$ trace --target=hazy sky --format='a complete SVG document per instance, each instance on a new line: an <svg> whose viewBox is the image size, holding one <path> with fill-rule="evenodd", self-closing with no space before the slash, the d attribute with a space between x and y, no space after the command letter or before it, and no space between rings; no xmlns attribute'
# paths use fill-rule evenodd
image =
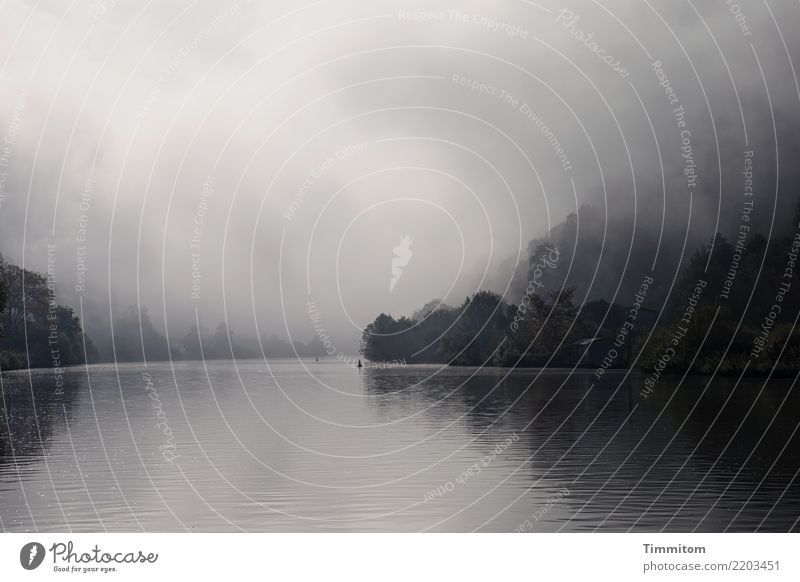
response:
<svg viewBox="0 0 800 582"><path fill-rule="evenodd" d="M767 231L797 193L795 126L800 95L790 59L799 62L796 2L609 1L405 2L392 1L250 2L12 1L3 4L0 36L0 249L9 261L44 270L48 244L55 244L57 275L62 302L85 307L97 321L129 304L146 304L159 328L168 323L171 338L183 335L196 316L209 328L226 318L242 335L254 330L307 340L314 334L306 303L310 300L341 351L352 352L360 329L382 311L408 315L434 297L457 305L489 275L495 286L512 274L497 267L585 202L657 230L666 214L667 235L706 238L736 222L741 211L743 152L754 150L758 221Z"/></svg>

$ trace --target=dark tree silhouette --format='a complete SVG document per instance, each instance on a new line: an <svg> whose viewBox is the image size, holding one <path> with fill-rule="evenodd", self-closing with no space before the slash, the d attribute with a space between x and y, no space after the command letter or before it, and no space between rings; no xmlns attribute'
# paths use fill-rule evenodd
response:
<svg viewBox="0 0 800 582"><path fill-rule="evenodd" d="M47 279L41 274L23 269L15 265L4 263L0 257L0 309L2 333L0 337L0 365L4 370L27 367L60 367L96 361L97 355L95 347L89 338L84 335L80 321L71 308L57 304L54 290L48 288Z"/></svg>

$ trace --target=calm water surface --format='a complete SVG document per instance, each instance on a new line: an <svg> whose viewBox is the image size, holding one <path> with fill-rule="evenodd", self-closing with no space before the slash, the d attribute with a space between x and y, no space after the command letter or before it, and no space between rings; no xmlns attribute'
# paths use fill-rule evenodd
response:
<svg viewBox="0 0 800 582"><path fill-rule="evenodd" d="M664 378L649 399L640 397L641 377L616 373L597 383L589 372L480 370L427 367L355 370L338 362L288 361L190 362L67 369L61 396L49 371L3 373L0 407L0 529L11 531L496 531L628 531L797 531L800 506L799 398L789 381L713 379Z"/></svg>

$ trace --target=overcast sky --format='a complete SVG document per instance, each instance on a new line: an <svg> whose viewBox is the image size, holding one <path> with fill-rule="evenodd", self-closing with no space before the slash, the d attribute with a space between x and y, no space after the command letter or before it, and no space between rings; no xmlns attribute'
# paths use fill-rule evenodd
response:
<svg viewBox="0 0 800 582"><path fill-rule="evenodd" d="M753 149L759 224L767 232L794 202L798 151L793 136L800 96L791 61L800 62L796 29L800 7L794 2L575 1L571 2L303 1L238 2L10 1L3 4L0 36L0 249L8 261L43 270L49 244L54 244L61 300L76 306L80 298L95 319L129 304L145 304L159 327L169 324L170 337L182 336L197 313L209 328L226 318L242 335L253 330L308 340L313 332L306 302L312 301L342 351L352 352L360 329L381 311L408 315L434 297L457 305L488 276L496 288L511 277L509 257L525 257L525 246L585 203L656 229L666 212L668 236L706 238L736 222L741 211L743 152ZM684 170L693 163L697 177L693 187Z"/></svg>

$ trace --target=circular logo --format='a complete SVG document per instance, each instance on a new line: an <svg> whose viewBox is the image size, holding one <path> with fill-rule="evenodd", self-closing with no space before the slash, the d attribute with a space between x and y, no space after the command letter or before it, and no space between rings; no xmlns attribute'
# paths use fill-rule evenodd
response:
<svg viewBox="0 0 800 582"><path fill-rule="evenodd" d="M20 562L23 568L27 570L33 570L40 566L45 557L45 549L43 545L37 542L30 542L23 546L20 552Z"/></svg>

